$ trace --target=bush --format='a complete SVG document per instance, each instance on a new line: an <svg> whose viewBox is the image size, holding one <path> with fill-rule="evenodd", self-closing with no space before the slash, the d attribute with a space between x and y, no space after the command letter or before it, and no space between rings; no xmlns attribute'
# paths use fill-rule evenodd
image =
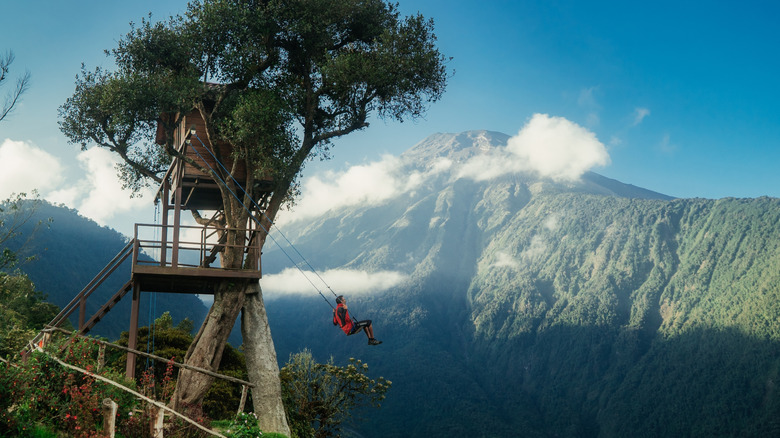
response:
<svg viewBox="0 0 780 438"><path fill-rule="evenodd" d="M363 405L379 407L392 383L380 376L377 380L367 377L368 365L351 357L349 365L342 367L334 365L332 358L326 365L315 362L310 351L305 350L292 356L280 372L283 399L289 426L294 436L299 438L339 436L343 422L350 418L355 407Z"/></svg>

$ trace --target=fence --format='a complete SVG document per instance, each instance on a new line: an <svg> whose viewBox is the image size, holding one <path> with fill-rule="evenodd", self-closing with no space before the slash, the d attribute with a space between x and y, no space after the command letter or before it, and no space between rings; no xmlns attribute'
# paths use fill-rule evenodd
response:
<svg viewBox="0 0 780 438"><path fill-rule="evenodd" d="M89 340L100 344L97 372L102 368L105 348L109 347L132 353L155 360L173 364L176 368L184 368L242 385L242 393L238 413L243 413L249 388L256 386L249 382L201 368L173 361L145 352L124 347L97 339L84 336L56 327L48 327L41 332L48 334L29 347L45 354L60 365L111 385L131 394L147 403L151 406L154 419L151 426L154 438L163 438L163 431L164 413L166 412L177 417L214 436L225 438L225 436L198 423L188 417L161 403L98 374L66 363L42 349L50 341L52 332L60 332L70 336ZM114 421L116 413L116 403L109 399L103 400L104 430L105 436L114 437Z"/></svg>

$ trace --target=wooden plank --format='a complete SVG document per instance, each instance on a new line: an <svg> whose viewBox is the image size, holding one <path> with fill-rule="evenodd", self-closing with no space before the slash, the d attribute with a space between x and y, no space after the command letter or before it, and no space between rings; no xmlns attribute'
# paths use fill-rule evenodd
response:
<svg viewBox="0 0 780 438"><path fill-rule="evenodd" d="M163 267L155 265L145 265L139 264L132 267L132 272L135 276L136 274L145 275L161 275L168 276L191 277L224 278L251 279L260 278L258 270L244 269L204 268L196 267Z"/></svg>

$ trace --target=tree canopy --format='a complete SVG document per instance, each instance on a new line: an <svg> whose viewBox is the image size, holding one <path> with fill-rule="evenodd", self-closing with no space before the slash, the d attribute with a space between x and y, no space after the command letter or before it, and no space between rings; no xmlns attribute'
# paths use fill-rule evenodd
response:
<svg viewBox="0 0 780 438"><path fill-rule="evenodd" d="M176 151L171 144L157 145L154 141L158 124L171 134L180 119L164 115L185 114L196 107L205 120L210 139L229 143L236 157L245 160L255 176L270 173L276 178L277 205L287 198L305 161L315 156L327 157L331 140L368 126L370 114L400 120L422 116L428 103L440 99L447 82L445 59L436 47L432 22L419 15L400 17L395 5L379 0L342 0L264 1L216 0L192 2L185 14L160 22L143 19L106 54L113 57L117 67L115 71L83 69L77 80L75 94L60 108L61 128L71 141L85 148L92 144L110 149L124 158L123 181L134 190L151 181L159 181Z"/></svg>
<svg viewBox="0 0 780 438"><path fill-rule="evenodd" d="M123 160L120 177L127 187L137 190L145 184L161 181L172 159L180 159L211 176L220 188L222 207L217 224L224 227L228 242L263 241L281 206L295 198L297 178L307 160L319 156L327 159L331 140L367 127L371 115L401 120L423 116L428 104L440 98L447 84L446 60L436 47L432 21L418 14L401 18L396 5L381 0L197 0L190 3L185 13L165 21L141 20L106 54L114 59L116 70L82 68L74 94L60 108L60 128L70 141L86 148L94 144L119 154ZM257 411L278 412L271 430L286 432L277 372L257 372L277 366L258 283L239 286L227 279L218 286L213 306L185 358L187 364L212 367L219 365L223 345L238 314L243 310L242 328L251 380L269 380L257 386L269 392L253 398ZM210 151L221 163L232 157L232 170L207 167L176 149L174 130L194 109L203 121ZM179 382L175 406L198 403L211 383L209 379L184 373ZM261 190L254 182L271 177L273 188L262 187L266 201L256 236L243 235L251 211L239 205L251 205ZM260 251L244 251L239 245L228 245L221 252L221 267L231 269L252 266ZM235 181L239 161L247 169L242 181ZM240 184L244 199L232 199ZM260 406L264 399L275 401L275 407Z"/></svg>

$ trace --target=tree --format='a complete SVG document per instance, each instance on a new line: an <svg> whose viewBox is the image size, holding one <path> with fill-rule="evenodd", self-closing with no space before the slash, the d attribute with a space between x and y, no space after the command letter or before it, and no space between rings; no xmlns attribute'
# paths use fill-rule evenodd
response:
<svg viewBox="0 0 780 438"><path fill-rule="evenodd" d="M24 249L26 245L33 237L41 225L45 222L49 223L53 219L41 220L34 224L32 231L28 233L25 241L21 244L16 244L17 250L15 251L8 247L18 237L22 234L21 230L34 216L40 206L41 201L37 197L37 193L34 191L32 199L28 199L26 193L13 194L8 198L0 202L0 271L6 270L15 267L18 262L18 252Z"/></svg>
<svg viewBox="0 0 780 438"><path fill-rule="evenodd" d="M342 367L334 365L332 359L326 364L316 363L310 351L305 350L290 357L289 361L281 370L281 377L285 407L290 425L296 436L300 438L322 438L339 435L341 424L352 416L352 410L361 405L370 405L379 407L392 383L381 377L375 380L367 377L368 365L352 358L349 365Z"/></svg>
<svg viewBox="0 0 780 438"><path fill-rule="evenodd" d="M11 112L23 93L26 91L29 85L31 75L29 71L27 71L17 79L15 88L8 93L4 101L0 107L0 122ZM12 51L8 51L5 55L0 54L0 87L2 87L7 79L10 72L10 66L13 62L15 57Z"/></svg>
<svg viewBox="0 0 780 438"><path fill-rule="evenodd" d="M180 362L192 341L193 322L187 317L174 326L172 315L167 310L160 317L155 319L153 325L138 328L138 344L141 350L146 349L158 356ZM228 419L235 415L235 410L240 403L241 391L240 385L220 379L210 388L203 402L203 411L210 419ZM246 380L246 364L242 353L227 344L220 364L219 373ZM136 376L150 375L154 378L156 387L162 388L168 363L149 360L136 362ZM111 364L117 370L124 369L127 354L116 354ZM125 331L121 333L118 344L126 347L128 343L129 333Z"/></svg>
<svg viewBox="0 0 780 438"><path fill-rule="evenodd" d="M379 0L202 0L191 3L186 13L163 22L141 21L110 52L118 68L114 72L83 69L77 80L75 94L60 108L61 128L71 141L85 148L92 144L112 150L123 158L122 178L133 189L160 180L172 158L177 157L212 175L220 185L223 206L221 224L231 228L226 249L220 254L222 267L235 268L254 263L259 254L245 254L231 243L244 241L249 214L231 193L239 193L228 169L210 169L178 153L172 143L173 131L183 115L194 108L199 111L213 146L219 140L230 144L232 159L246 163L243 203L251 206L256 180L265 174L273 177L273 190L260 221L263 228L254 237L262 244L279 210L295 198L298 177L306 161L318 156L328 158L331 140L367 127L370 115L401 120L422 116L428 104L439 99L446 85L445 59L436 47L432 22L419 15L401 17L395 5ZM263 430L287 432L281 399L276 358L258 282L241 285L226 282L218 287L213 304L185 359L189 364L216 370L230 330L240 311L250 380L258 386L252 396ZM199 403L213 379L183 371L175 399L177 405ZM154 132L158 127L168 133L164 145L154 144ZM227 152L216 146L212 152L222 160Z"/></svg>
<svg viewBox="0 0 780 438"><path fill-rule="evenodd" d="M35 286L27 276L21 273L9 274L0 271L0 356L7 357L18 355L30 340L50 321L56 316L60 309L55 305L45 301L46 297L40 292L35 290Z"/></svg>
<svg viewBox="0 0 780 438"><path fill-rule="evenodd" d="M60 311L54 304L45 302L46 296L35 289L34 284L25 274L11 271L19 265L19 253L24 251L27 244L45 220L40 220L33 224L24 237L22 231L37 213L41 201L37 198L27 199L25 193L15 194L0 202L0 356L6 356L20 351L34 335ZM31 256L24 259L22 263L35 257ZM16 241L23 236L24 242Z"/></svg>

